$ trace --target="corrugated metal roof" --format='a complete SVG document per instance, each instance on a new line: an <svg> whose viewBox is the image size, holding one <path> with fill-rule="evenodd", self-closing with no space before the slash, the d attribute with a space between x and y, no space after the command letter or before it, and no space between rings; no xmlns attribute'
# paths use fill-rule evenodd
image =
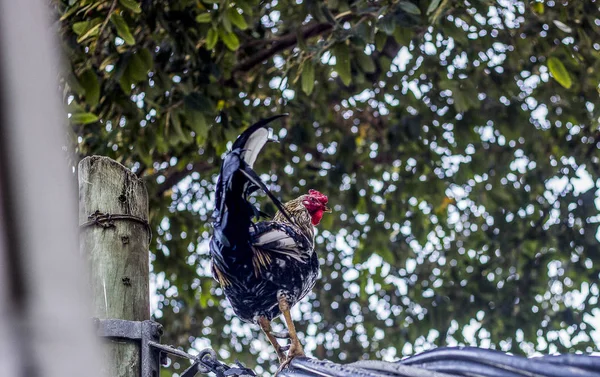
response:
<svg viewBox="0 0 600 377"><path fill-rule="evenodd" d="M395 362L388 362L368 360L343 365L330 362L306 358L299 358L292 361L290 367L282 371L278 377L387 377L392 376L415 377L457 377L461 376L470 377L600 377L600 356L573 354L528 358L507 354L503 352L472 347L447 347L429 351Z"/></svg>

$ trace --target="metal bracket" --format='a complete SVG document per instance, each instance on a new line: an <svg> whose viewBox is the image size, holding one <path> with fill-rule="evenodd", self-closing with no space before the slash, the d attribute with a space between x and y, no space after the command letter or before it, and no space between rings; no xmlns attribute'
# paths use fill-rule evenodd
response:
<svg viewBox="0 0 600 377"><path fill-rule="evenodd" d="M214 350L210 349L203 350L196 356L170 346L160 344L160 337L163 333L162 326L158 323L150 320L142 321L132 321L117 319L100 319L94 318L98 336L107 338L131 340L139 343L141 356L141 377L158 377L160 373L161 356L171 355L192 360L193 364L182 373L180 377L193 377L198 373L208 374L213 371L218 377L256 377L253 371L245 367L238 362L236 367L230 367L220 362Z"/></svg>
<svg viewBox="0 0 600 377"><path fill-rule="evenodd" d="M98 336L107 338L131 340L139 343L140 347L141 361L141 377L158 377L160 370L160 351L152 348L151 344L159 342L163 332L162 327L159 323L150 320L142 321L132 321L117 319L101 319L93 318L96 323Z"/></svg>

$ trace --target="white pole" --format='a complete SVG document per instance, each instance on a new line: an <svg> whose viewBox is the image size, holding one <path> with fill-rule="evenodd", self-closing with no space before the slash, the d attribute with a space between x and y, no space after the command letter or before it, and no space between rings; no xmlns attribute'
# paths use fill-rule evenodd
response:
<svg viewBox="0 0 600 377"><path fill-rule="evenodd" d="M56 30L51 26L48 2L43 0L0 0L0 174L1 196L0 239L0 284L4 289L0 296L0 305L9 315L0 317L0 331L10 330L12 337L0 335L0 350L11 349L20 357L0 352L0 375L57 377L72 376L97 376L99 363L96 358L98 349L92 327L89 293L85 281L85 266L78 253L77 200L75 177L69 171L66 154L63 150L66 116L60 111L58 84ZM6 365L13 369L11 374L4 373Z"/></svg>

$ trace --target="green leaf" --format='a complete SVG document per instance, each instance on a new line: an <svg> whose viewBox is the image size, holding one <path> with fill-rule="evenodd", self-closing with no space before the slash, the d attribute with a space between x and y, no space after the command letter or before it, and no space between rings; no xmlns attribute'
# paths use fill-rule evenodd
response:
<svg viewBox="0 0 600 377"><path fill-rule="evenodd" d="M153 156L148 143L151 143L151 141L145 138L137 138L135 141L135 149L136 154L143 163L147 166L152 166L153 162Z"/></svg>
<svg viewBox="0 0 600 377"><path fill-rule="evenodd" d="M407 13L415 15L420 15L421 13L419 7L412 3L407 1L400 1L398 4L399 7Z"/></svg>
<svg viewBox="0 0 600 377"><path fill-rule="evenodd" d="M219 35L224 44L232 51L236 51L239 48L240 44L238 37L232 32L225 32L220 30Z"/></svg>
<svg viewBox="0 0 600 377"><path fill-rule="evenodd" d="M461 113L465 112L470 108L470 104L467 97L460 91L454 91L453 94L454 106L457 112Z"/></svg>
<svg viewBox="0 0 600 377"><path fill-rule="evenodd" d="M376 48L378 51L382 51L387 41L388 35L385 33L378 32L375 36L375 44Z"/></svg>
<svg viewBox="0 0 600 377"><path fill-rule="evenodd" d="M78 43L80 43L84 40L92 36L94 36L98 35L101 25L102 24L99 24L92 26L90 29L80 36L77 40Z"/></svg>
<svg viewBox="0 0 600 377"><path fill-rule="evenodd" d="M207 279L206 279L202 282L200 299L199 300L201 308L206 308L208 305L209 300L211 300L213 296L211 293L211 289L212 283Z"/></svg>
<svg viewBox="0 0 600 377"><path fill-rule="evenodd" d="M389 249L388 245L385 244L381 247L377 248L377 253L380 257L381 256L384 261L393 265L395 265L397 261L395 256L393 252ZM374 275L377 276L381 276L379 275Z"/></svg>
<svg viewBox="0 0 600 377"><path fill-rule="evenodd" d="M87 112L88 113L80 113L72 114L70 118L71 122L77 124L87 124L97 122L99 118L95 114Z"/></svg>
<svg viewBox="0 0 600 377"><path fill-rule="evenodd" d="M348 46L344 43L340 43L334 46L334 54L336 58L336 62L335 69L344 84L344 85L348 86L351 82L352 78L351 71L351 64L349 56L349 51Z"/></svg>
<svg viewBox="0 0 600 377"><path fill-rule="evenodd" d="M301 78L301 85L302 91L308 95L310 95L314 89L315 77L315 70L313 64L310 62L306 62L303 67Z"/></svg>
<svg viewBox="0 0 600 377"><path fill-rule="evenodd" d="M137 52L124 57L121 64L123 68L119 67L115 72L115 76L118 77L121 88L125 94L131 94L131 86L147 79L148 77L148 72L152 69L153 65L152 56L149 50L145 49L141 49Z"/></svg>
<svg viewBox="0 0 600 377"><path fill-rule="evenodd" d="M196 139L196 144L202 145L206 142L208 135L209 128L203 113L198 111L190 110L186 109L185 113L187 122L190 128L194 131Z"/></svg>
<svg viewBox="0 0 600 377"><path fill-rule="evenodd" d="M119 3L124 7L128 9L134 13L141 13L141 8L138 2L137 2L133 0L119 0Z"/></svg>
<svg viewBox="0 0 600 377"><path fill-rule="evenodd" d="M88 30L90 23L90 21L81 21L83 22L78 22L73 24L72 29L75 33L75 34L80 35L86 31L87 30Z"/></svg>
<svg viewBox="0 0 600 377"><path fill-rule="evenodd" d="M380 19L377 24L377 27L382 31L388 35L392 35L396 26L396 22L393 16L391 15L387 15Z"/></svg>
<svg viewBox="0 0 600 377"><path fill-rule="evenodd" d="M97 75L90 69L86 69L80 76L78 80L85 92L86 101L89 106L92 107L96 106L98 104L100 95L100 87Z"/></svg>
<svg viewBox="0 0 600 377"><path fill-rule="evenodd" d="M166 125L166 121L165 117L161 117L161 121L159 124L159 130L160 134L155 137L157 138L154 139L156 147L156 151L159 153L167 153L169 150L169 146L167 142L166 132L165 131Z"/></svg>
<svg viewBox="0 0 600 377"><path fill-rule="evenodd" d="M252 5L246 2L236 2L236 4L243 12L246 16L252 17L254 13L254 9L253 9Z"/></svg>
<svg viewBox="0 0 600 377"><path fill-rule="evenodd" d="M429 5L427 9L426 14L429 15L435 11L438 7L441 1L442 0L432 0Z"/></svg>
<svg viewBox="0 0 600 377"><path fill-rule="evenodd" d="M242 30L247 30L248 26L244 17L238 12L236 8L229 8L227 11L227 16L231 23L237 27Z"/></svg>
<svg viewBox="0 0 600 377"><path fill-rule="evenodd" d="M208 30L208 31L206 39L206 47L208 50L212 50L216 45L218 41L218 33L216 29L212 28Z"/></svg>
<svg viewBox="0 0 600 377"><path fill-rule="evenodd" d="M143 59L142 54L138 53L134 53L131 57L127 70L129 75L134 80L134 83L142 81L147 79L150 68L147 63L146 59Z"/></svg>
<svg viewBox="0 0 600 377"><path fill-rule="evenodd" d="M456 111L460 113L465 112L472 108L478 108L480 104L477 97L477 93L476 89L473 85L469 85L469 82L465 80L461 81L447 80L442 80L439 84L441 90L452 90L452 97Z"/></svg>
<svg viewBox="0 0 600 377"><path fill-rule="evenodd" d="M85 95L85 89L78 80L80 79L73 74L71 73L65 76L68 87L69 87L76 93L80 95Z"/></svg>
<svg viewBox="0 0 600 377"><path fill-rule="evenodd" d="M102 18L96 18L89 21L78 22L73 24L72 28L75 33L80 36L77 40L78 43L93 35L97 35L101 26L102 22Z"/></svg>
<svg viewBox="0 0 600 377"><path fill-rule="evenodd" d="M548 58L548 63L547 65L550 72L556 81L562 86L568 90L572 85L572 81L570 76L567 70L561 61L554 57Z"/></svg>
<svg viewBox="0 0 600 377"><path fill-rule="evenodd" d="M231 20L226 16L221 19L221 25L224 30L228 33L230 33L233 31L232 26Z"/></svg>
<svg viewBox="0 0 600 377"><path fill-rule="evenodd" d="M123 91L127 94L129 94L131 90L131 80L128 76L128 67L131 56L131 54L124 54L120 58L116 65L116 67L111 73L111 78L114 80L119 80L119 83Z"/></svg>
<svg viewBox="0 0 600 377"><path fill-rule="evenodd" d="M169 142L171 146L175 146L181 143L188 143L189 139L188 135L183 130L180 117L181 111L173 110L171 113L170 119L172 128L172 132L169 133Z"/></svg>
<svg viewBox="0 0 600 377"><path fill-rule="evenodd" d="M207 13L202 13L195 17L196 22L201 23L208 23L212 21L212 17L210 13L206 12Z"/></svg>
<svg viewBox="0 0 600 377"><path fill-rule="evenodd" d="M194 92L187 95L184 99L184 106L192 110L197 111L204 113L212 113L215 109L214 103L208 98L204 95L198 92Z"/></svg>
<svg viewBox="0 0 600 377"><path fill-rule="evenodd" d="M123 74L119 79L119 84L124 93L128 95L130 94L132 89L131 87L134 83L129 75L126 70Z"/></svg>
<svg viewBox="0 0 600 377"><path fill-rule="evenodd" d="M540 15L544 14L545 8L544 9L544 4L541 2L536 2L532 4L531 3L531 7L534 12Z"/></svg>
<svg viewBox="0 0 600 377"><path fill-rule="evenodd" d="M149 49L145 48L141 48L143 49L138 50L137 54L138 54L146 71L147 72L151 71L154 67L154 63L152 54Z"/></svg>
<svg viewBox="0 0 600 377"><path fill-rule="evenodd" d="M66 106L66 108L67 112L73 114L78 113L82 113L86 112L83 106L75 101L72 101L71 103Z"/></svg>
<svg viewBox="0 0 600 377"><path fill-rule="evenodd" d="M115 25L117 32L118 36L124 40L127 45L135 45L135 39L131 33L129 27L124 19L120 15L114 14L111 17L111 22Z"/></svg>
<svg viewBox="0 0 600 377"><path fill-rule="evenodd" d="M358 53L356 57L358 64L363 71L363 72L367 73L371 73L375 72L376 68L375 64L372 59L370 55L362 54Z"/></svg>
<svg viewBox="0 0 600 377"><path fill-rule="evenodd" d="M410 29L402 27L397 27L394 31L393 35L395 40L399 43L404 46L408 46L410 43L414 34L414 32Z"/></svg>
<svg viewBox="0 0 600 377"><path fill-rule="evenodd" d="M69 8L69 10L64 13L59 19L60 23L61 22L65 20L78 10L80 9L80 8L79 4L78 6L73 6Z"/></svg>
<svg viewBox="0 0 600 377"><path fill-rule="evenodd" d="M373 43L374 35L375 28L369 26L365 23L362 23L356 27L356 37L360 38L364 43Z"/></svg>

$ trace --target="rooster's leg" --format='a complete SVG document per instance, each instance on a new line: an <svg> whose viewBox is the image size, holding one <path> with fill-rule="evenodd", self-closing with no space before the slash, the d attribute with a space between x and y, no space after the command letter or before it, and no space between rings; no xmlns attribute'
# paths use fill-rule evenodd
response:
<svg viewBox="0 0 600 377"><path fill-rule="evenodd" d="M301 357L305 356L302 346L298 338L293 321L292 320L290 312L290 306L288 300L283 292L279 292L278 297L279 309L280 309L284 317L288 329L291 342L290 348L288 353L287 360L280 366L279 370L281 370L291 362L293 358L297 357Z"/></svg>
<svg viewBox="0 0 600 377"><path fill-rule="evenodd" d="M259 325L275 349L279 360L280 364L284 362L286 358L284 353L276 338L272 333L270 321L264 316L257 316L256 321Z"/></svg>
<svg viewBox="0 0 600 377"><path fill-rule="evenodd" d="M284 330L280 332L271 331L271 333L275 338L284 339L289 339L290 337L289 332L285 330Z"/></svg>

